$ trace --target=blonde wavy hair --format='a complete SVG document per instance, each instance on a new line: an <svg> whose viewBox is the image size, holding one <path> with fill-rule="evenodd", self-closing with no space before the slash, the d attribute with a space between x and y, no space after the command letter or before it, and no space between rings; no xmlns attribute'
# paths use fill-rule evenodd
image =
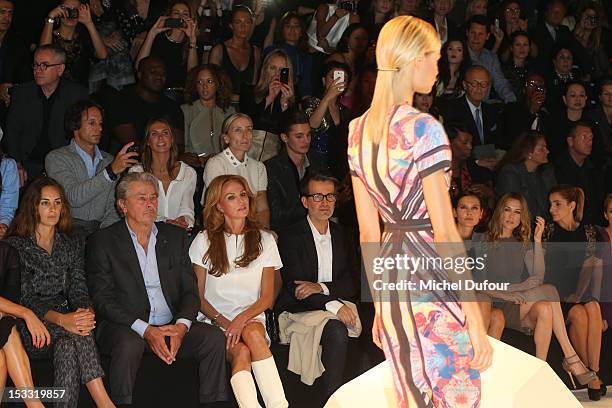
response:
<svg viewBox="0 0 612 408"><path fill-rule="evenodd" d="M518 241L525 244L529 241L531 234L531 216L527 201L521 193L510 192L505 194L500 198L489 223L488 240L492 242L498 241L503 231L502 226L502 217L507 201L513 199L520 202L521 206L521 211L520 224L514 230L512 234Z"/></svg>
<svg viewBox="0 0 612 408"><path fill-rule="evenodd" d="M379 69L371 106L365 126L365 136L374 143L378 144L388 132L388 115L393 105L400 104L406 101L406 92L401 84L401 79L413 74L413 62L418 56L434 52L439 52L441 45L438 34L432 25L418 18L411 16L398 16L386 23L380 33L376 47L376 58Z"/></svg>

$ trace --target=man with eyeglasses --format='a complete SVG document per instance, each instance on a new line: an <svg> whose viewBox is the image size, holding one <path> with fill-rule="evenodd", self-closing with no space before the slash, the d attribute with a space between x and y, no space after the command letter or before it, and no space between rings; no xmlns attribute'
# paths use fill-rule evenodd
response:
<svg viewBox="0 0 612 408"><path fill-rule="evenodd" d="M320 341L322 348L321 360L325 369L322 379L326 399L342 384L348 340L348 330L356 326L359 316L345 301L353 299L357 292L346 250L341 227L330 220L334 212L338 182L335 178L322 173L314 173L302 182L302 203L309 214L293 226L281 231L279 236L278 245L283 263L281 272L283 279L283 289L277 302L276 309L280 312L298 313L308 311L327 311L335 315L337 319L328 320L323 329Z"/></svg>
<svg viewBox="0 0 612 408"><path fill-rule="evenodd" d="M80 100L87 98L88 92L85 87L61 78L65 68L66 54L63 49L55 45L46 45L38 47L34 55L34 62L32 66L34 77L34 81L15 87L12 93L10 109L7 117L6 140L7 153L25 168L30 180L40 176L44 168L44 159L48 152L52 150L68 144L69 140L66 136L64 126L64 113L69 106Z"/></svg>
<svg viewBox="0 0 612 408"><path fill-rule="evenodd" d="M485 16L477 15L471 18L467 23L467 31L466 31L468 50L473 64L485 67L489 73L492 87L497 95L505 103L516 101L516 97L508 81L503 74L498 56L491 51L485 48L485 44L489 37L490 33L489 22ZM486 99L489 100L489 89L487 89L486 95Z"/></svg>
<svg viewBox="0 0 612 408"><path fill-rule="evenodd" d="M478 65L473 65L466 70L463 86L466 92L463 97L448 102L441 107L442 115L445 122L463 123L466 127L469 133L473 135L473 146L486 145L497 145L498 139L497 119L498 115L497 110L494 106L484 103L490 84L490 75L486 68Z"/></svg>
<svg viewBox="0 0 612 408"><path fill-rule="evenodd" d="M528 130L534 130L547 135L550 133L550 122L551 118L549 112L545 106L547 91L544 77L537 73L530 73L525 77L524 92L524 100L506 105L504 109L501 125L501 136L499 142L500 147L507 150L521 133Z"/></svg>

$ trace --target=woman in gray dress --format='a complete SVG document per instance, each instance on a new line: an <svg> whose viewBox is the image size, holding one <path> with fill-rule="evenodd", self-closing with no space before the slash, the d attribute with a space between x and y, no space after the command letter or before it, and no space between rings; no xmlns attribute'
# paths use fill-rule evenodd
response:
<svg viewBox="0 0 612 408"><path fill-rule="evenodd" d="M61 185L52 179L44 177L32 182L22 198L21 205L7 233L7 242L17 250L22 265L21 288L21 304L30 309L43 321L52 339L40 348L35 348L30 332L22 321L18 321L21 336L30 358L52 356L54 368L54 386L66 389L65 407L77 407L80 384L86 385L98 407L115 407L106 391L102 380L103 372L92 331L95 326L95 317L85 282L84 269L83 242L67 234L71 229L72 221L66 197Z"/></svg>

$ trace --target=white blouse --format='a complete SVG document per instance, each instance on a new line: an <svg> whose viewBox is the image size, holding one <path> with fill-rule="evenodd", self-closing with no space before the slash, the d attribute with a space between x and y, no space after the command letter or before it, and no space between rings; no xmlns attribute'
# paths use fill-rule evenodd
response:
<svg viewBox="0 0 612 408"><path fill-rule="evenodd" d="M244 249L244 235L229 234L225 232L226 249L229 262L229 268L228 273L217 277L207 273L206 277L204 298L227 319L231 320L255 303L261 296L261 283L264 267L273 267L276 271L283 266L275 241L271 233L261 230L262 253L245 268L235 266L235 261L242 256ZM210 267L208 260L205 264L203 259L210 245L206 231L199 232L190 247L189 253L192 263L200 266L208 271ZM254 319L265 323L265 316L263 312ZM203 314L199 313L198 320L210 322Z"/></svg>
<svg viewBox="0 0 612 408"><path fill-rule="evenodd" d="M221 175L238 175L244 177L247 181L251 190L255 194L258 192L267 190L267 174L265 166L262 162L253 159L246 155L244 161L240 162L232 153L230 149L226 148L225 150L209 159L205 167L203 175L204 185L204 190L201 201L204 205L205 192L208 187L214 178Z"/></svg>
<svg viewBox="0 0 612 408"><path fill-rule="evenodd" d="M168 219L175 219L179 217L184 216L189 225L193 226L195 221L194 214L194 203L193 198L196 186L197 176L195 170L184 162L180 162L180 169L176 178L170 182L168 190L164 192L163 183L158 179L159 190L158 199L158 212L157 221L165 222ZM129 172L145 172L140 163L131 167Z"/></svg>

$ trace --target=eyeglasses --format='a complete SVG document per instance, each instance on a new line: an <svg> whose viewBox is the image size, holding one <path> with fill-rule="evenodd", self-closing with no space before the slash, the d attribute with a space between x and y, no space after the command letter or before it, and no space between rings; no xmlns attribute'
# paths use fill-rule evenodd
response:
<svg viewBox="0 0 612 408"><path fill-rule="evenodd" d="M335 202L337 198L337 194L335 193L322 194L320 193L316 193L314 194L310 194L305 196L311 198L316 202L321 202L325 199L329 202Z"/></svg>
<svg viewBox="0 0 612 408"><path fill-rule="evenodd" d="M470 87L474 88L479 87L482 89L486 89L490 86L489 82L485 81L484 82L473 80L475 81L465 81Z"/></svg>
<svg viewBox="0 0 612 408"><path fill-rule="evenodd" d="M47 68L55 66L63 65L63 63L61 63L49 64L44 62L39 64L38 63L34 63L32 64L32 68L35 72L38 68L39 69L44 72L45 70L46 72Z"/></svg>

